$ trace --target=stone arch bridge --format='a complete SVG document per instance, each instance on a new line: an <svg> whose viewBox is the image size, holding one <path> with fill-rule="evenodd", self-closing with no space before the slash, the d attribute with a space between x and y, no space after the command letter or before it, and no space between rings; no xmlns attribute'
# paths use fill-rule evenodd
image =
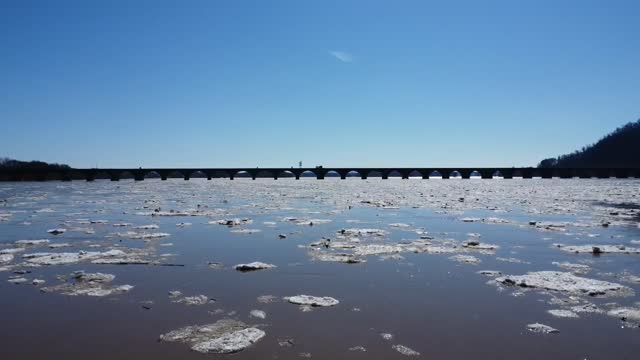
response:
<svg viewBox="0 0 640 360"><path fill-rule="evenodd" d="M404 179L417 178L427 179L432 178L459 178L466 179L475 178L490 179L495 177L507 179L518 178L530 179L537 178L640 178L640 169L632 168L504 168L497 167L487 168L424 168L420 167L412 168L331 168L318 167L314 168L146 168L74 169L60 169L0 170L0 180L5 181L87 180L106 179L117 181L121 179L134 179L138 181L151 178L157 178L163 180L170 178L182 178L186 180L197 177L210 179L215 178L227 178L232 180L236 178L277 178L311 178L322 179L326 177L353 178L379 178L383 179L394 178L400 178Z"/></svg>

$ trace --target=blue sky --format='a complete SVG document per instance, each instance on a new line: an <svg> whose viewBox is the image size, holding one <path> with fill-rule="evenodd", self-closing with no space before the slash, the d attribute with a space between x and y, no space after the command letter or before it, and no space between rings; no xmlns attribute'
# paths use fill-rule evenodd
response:
<svg viewBox="0 0 640 360"><path fill-rule="evenodd" d="M68 163L76 167L241 166L292 166L302 159L304 166L533 166L541 159L575 150L623 124L640 118L640 2L636 1L251 1L1 1L0 6L0 156Z"/></svg>

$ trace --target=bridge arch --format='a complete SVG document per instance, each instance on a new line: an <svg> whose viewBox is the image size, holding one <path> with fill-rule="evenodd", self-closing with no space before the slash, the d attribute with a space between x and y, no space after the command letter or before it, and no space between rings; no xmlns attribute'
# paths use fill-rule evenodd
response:
<svg viewBox="0 0 640 360"><path fill-rule="evenodd" d="M359 171L355 170L350 170L345 173L345 178L348 179L356 179L361 178L364 176Z"/></svg>
<svg viewBox="0 0 640 360"><path fill-rule="evenodd" d="M277 176L277 174L270 170L260 169L259 169L254 172L254 178L274 178L274 180Z"/></svg>
<svg viewBox="0 0 640 360"><path fill-rule="evenodd" d="M102 170L98 170L92 175L94 180L110 180L113 178L113 174L111 172ZM80 174L72 171L69 174L70 177L77 179ZM89 178L91 176L85 175L85 178Z"/></svg>
<svg viewBox="0 0 640 360"><path fill-rule="evenodd" d="M325 179L328 178L335 179L339 179L343 177L341 173L337 170L330 169L326 171L324 175Z"/></svg>
<svg viewBox="0 0 640 360"><path fill-rule="evenodd" d="M299 176L300 179L317 179L317 175L318 176L314 171L310 170L305 170L301 172Z"/></svg>
<svg viewBox="0 0 640 360"><path fill-rule="evenodd" d="M283 170L278 172L277 175L278 178L294 178L298 177L296 174L295 170L291 169L293 170Z"/></svg>
<svg viewBox="0 0 640 360"><path fill-rule="evenodd" d="M394 179L403 178L403 175L399 170L393 169L391 170L389 170L385 175L383 172L383 179Z"/></svg>
<svg viewBox="0 0 640 360"><path fill-rule="evenodd" d="M233 171L231 175L231 178L251 178L253 177L252 173L248 170L243 169L239 169L234 171Z"/></svg>
<svg viewBox="0 0 640 360"><path fill-rule="evenodd" d="M184 179L187 180L191 179L192 178L209 178L209 176L206 172L205 170L197 170L189 172L189 170L184 170L185 175Z"/></svg>
<svg viewBox="0 0 640 360"><path fill-rule="evenodd" d="M417 178L421 179L424 178L424 175L422 171L415 169L408 171L406 176L410 179L412 178L416 179Z"/></svg>
<svg viewBox="0 0 640 360"><path fill-rule="evenodd" d="M166 172L166 177L169 178L183 178L186 176L182 171L178 170L171 170Z"/></svg>
<svg viewBox="0 0 640 360"><path fill-rule="evenodd" d="M209 171L208 174L214 178L228 178L230 177L229 173L225 170L216 170L212 171Z"/></svg>
<svg viewBox="0 0 640 360"><path fill-rule="evenodd" d="M365 175L369 178L382 178L383 176L383 172L380 170L376 169L372 169Z"/></svg>
<svg viewBox="0 0 640 360"><path fill-rule="evenodd" d="M125 170L118 173L117 176L119 180L135 180L136 176L135 175L132 171L126 170Z"/></svg>
<svg viewBox="0 0 640 360"><path fill-rule="evenodd" d="M469 174L469 179L480 179L482 178L482 174L477 170L472 170Z"/></svg>
<svg viewBox="0 0 640 360"><path fill-rule="evenodd" d="M442 179L442 174L437 170L432 170L428 175L428 179Z"/></svg>
<svg viewBox="0 0 640 360"><path fill-rule="evenodd" d="M145 172L144 176L143 176L145 180L148 179L166 179L166 177L163 177L160 171L152 170L150 171Z"/></svg>

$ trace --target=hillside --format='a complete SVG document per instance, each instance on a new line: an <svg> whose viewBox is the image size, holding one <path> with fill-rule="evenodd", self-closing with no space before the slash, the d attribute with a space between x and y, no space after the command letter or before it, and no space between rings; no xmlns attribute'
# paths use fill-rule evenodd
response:
<svg viewBox="0 0 640 360"><path fill-rule="evenodd" d="M640 168L640 120L627 124L617 129L604 137L594 144L586 146L581 149L570 154L562 155L557 158L551 158L541 161L538 167L545 168L553 167L566 168L576 168L587 167L600 168L604 167L619 168Z"/></svg>
<svg viewBox="0 0 640 360"><path fill-rule="evenodd" d="M39 161L22 161L6 158L0 158L0 169L10 169L31 170L38 169L36 170L45 169L69 169L70 167L64 164L55 164L57 163L50 164L45 162Z"/></svg>

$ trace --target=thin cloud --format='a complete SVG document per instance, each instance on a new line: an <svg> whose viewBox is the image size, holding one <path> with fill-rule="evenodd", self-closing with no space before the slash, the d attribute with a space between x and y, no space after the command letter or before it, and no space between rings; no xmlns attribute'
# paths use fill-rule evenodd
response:
<svg viewBox="0 0 640 360"><path fill-rule="evenodd" d="M330 55L331 55L340 61L349 63L354 61L354 57L349 53L341 51L329 51Z"/></svg>

